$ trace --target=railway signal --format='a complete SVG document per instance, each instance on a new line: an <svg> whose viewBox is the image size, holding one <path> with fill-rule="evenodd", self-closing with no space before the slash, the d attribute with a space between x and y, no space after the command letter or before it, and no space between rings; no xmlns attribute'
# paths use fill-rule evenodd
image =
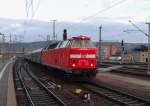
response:
<svg viewBox="0 0 150 106"><path fill-rule="evenodd" d="M122 53L121 62L123 65L124 61L124 48L125 50L124 44L124 40L121 41Z"/></svg>

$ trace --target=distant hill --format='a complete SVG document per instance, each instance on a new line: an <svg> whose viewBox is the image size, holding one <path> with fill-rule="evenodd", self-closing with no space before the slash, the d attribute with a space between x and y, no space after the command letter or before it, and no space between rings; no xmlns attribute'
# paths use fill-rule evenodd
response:
<svg viewBox="0 0 150 106"><path fill-rule="evenodd" d="M26 51L36 50L37 49L46 47L46 45L49 45L47 44L53 41L37 41L39 42L24 43L16 43L12 44L6 43L4 44L0 43L0 52L1 50L4 51L23 51L23 49ZM142 45L146 45L148 44L138 43L125 43L125 49L130 52L134 50L134 48L136 48ZM118 51L121 51L121 43L117 42L102 42L102 46L112 45L113 44L114 46L115 44L118 49ZM98 47L98 42L94 42L94 45Z"/></svg>
<svg viewBox="0 0 150 106"><path fill-rule="evenodd" d="M44 48L48 43L48 41L38 41L38 42L24 43L15 43L11 44L7 43L4 44L0 43L0 52L1 50L6 52L7 51L23 51L24 48L24 51L28 51L35 50L40 48Z"/></svg>

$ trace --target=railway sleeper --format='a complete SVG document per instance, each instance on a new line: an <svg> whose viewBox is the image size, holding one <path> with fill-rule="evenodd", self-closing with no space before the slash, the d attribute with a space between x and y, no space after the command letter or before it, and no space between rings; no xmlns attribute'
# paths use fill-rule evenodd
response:
<svg viewBox="0 0 150 106"><path fill-rule="evenodd" d="M134 101L130 98L127 98L123 99L117 99L123 102L129 102Z"/></svg>
<svg viewBox="0 0 150 106"><path fill-rule="evenodd" d="M150 106L145 104L146 103L139 103L137 104L132 104L132 106Z"/></svg>
<svg viewBox="0 0 150 106"><path fill-rule="evenodd" d="M123 96L119 97L115 97L114 99L126 99L128 97L124 97Z"/></svg>
<svg viewBox="0 0 150 106"><path fill-rule="evenodd" d="M116 95L106 95L109 97L115 99L116 97Z"/></svg>
<svg viewBox="0 0 150 106"><path fill-rule="evenodd" d="M130 104L136 104L140 102L136 100L135 101L127 102ZM144 104L143 102L142 104Z"/></svg>

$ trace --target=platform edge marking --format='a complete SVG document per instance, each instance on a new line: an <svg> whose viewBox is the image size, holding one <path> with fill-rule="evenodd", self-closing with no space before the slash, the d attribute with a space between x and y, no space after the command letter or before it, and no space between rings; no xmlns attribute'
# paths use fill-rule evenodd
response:
<svg viewBox="0 0 150 106"><path fill-rule="evenodd" d="M3 68L1 72L0 73L0 80L1 80L4 73L7 67L11 62L8 62Z"/></svg>

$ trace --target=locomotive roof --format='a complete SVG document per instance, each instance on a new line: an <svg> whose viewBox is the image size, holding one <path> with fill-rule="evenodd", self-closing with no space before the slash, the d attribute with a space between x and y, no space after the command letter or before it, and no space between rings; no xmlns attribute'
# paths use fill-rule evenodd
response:
<svg viewBox="0 0 150 106"><path fill-rule="evenodd" d="M30 51L26 54L30 54L40 52L44 49L46 49L50 47L52 45L60 43L58 42L62 42L64 41L52 40L51 41L50 40L44 48L41 48L36 50ZM70 38L70 40L74 39L85 40L90 40L90 37L89 37L85 35L81 35L74 37ZM69 40L69 39L68 38L68 40Z"/></svg>
<svg viewBox="0 0 150 106"><path fill-rule="evenodd" d="M59 43L61 41L55 40L53 40L49 42L48 43L45 47L44 49L50 46L51 45Z"/></svg>
<svg viewBox="0 0 150 106"><path fill-rule="evenodd" d="M86 40L90 40L90 37L89 37L85 35L78 35L80 36L72 37L72 39L73 39Z"/></svg>
<svg viewBox="0 0 150 106"><path fill-rule="evenodd" d="M45 48L41 48L27 52L27 54L37 53L42 51L42 50L50 46L51 45L61 42L59 41L49 41L45 47Z"/></svg>
<svg viewBox="0 0 150 106"><path fill-rule="evenodd" d="M57 40L53 40L49 42L48 45L52 45L53 44L61 42Z"/></svg>
<svg viewBox="0 0 150 106"><path fill-rule="evenodd" d="M43 48L39 48L41 49L32 50L34 51L30 51L26 54L38 53L36 52L41 52Z"/></svg>

